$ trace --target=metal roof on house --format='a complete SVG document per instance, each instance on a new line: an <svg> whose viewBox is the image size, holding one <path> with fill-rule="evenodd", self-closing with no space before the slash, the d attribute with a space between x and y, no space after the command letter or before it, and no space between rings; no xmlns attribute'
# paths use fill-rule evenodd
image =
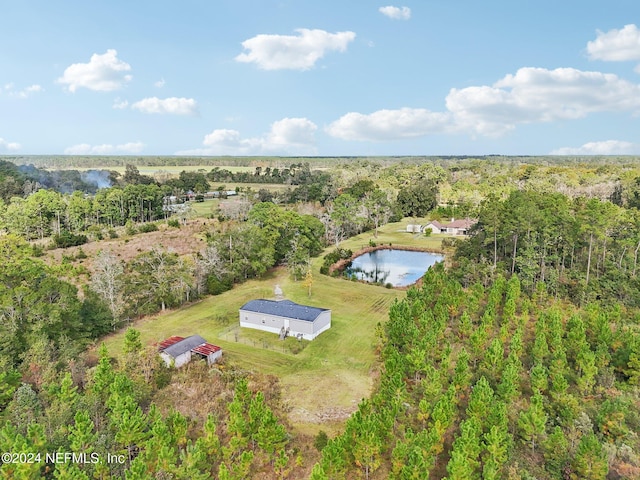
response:
<svg viewBox="0 0 640 480"><path fill-rule="evenodd" d="M173 336L163 341L158 344L158 349L159 351L163 351L168 347L185 339L183 338L185 337L177 336Z"/></svg>
<svg viewBox="0 0 640 480"><path fill-rule="evenodd" d="M203 345L207 343L201 336L197 335L193 335L176 342L161 350L172 357L175 358L187 352L192 350L197 347Z"/></svg>
<svg viewBox="0 0 640 480"><path fill-rule="evenodd" d="M207 356L220 350L221 350L221 347L207 343L203 344L205 345L201 345L194 348L191 350L194 352Z"/></svg>
<svg viewBox="0 0 640 480"><path fill-rule="evenodd" d="M298 304L289 300L282 300L278 301L261 299L257 299L248 302L239 309L242 310L284 317L288 318L313 322L320 314L329 310L325 309Z"/></svg>

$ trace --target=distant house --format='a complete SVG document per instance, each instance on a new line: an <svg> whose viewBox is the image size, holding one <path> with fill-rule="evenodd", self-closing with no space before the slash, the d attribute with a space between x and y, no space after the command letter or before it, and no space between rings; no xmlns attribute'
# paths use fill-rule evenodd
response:
<svg viewBox="0 0 640 480"><path fill-rule="evenodd" d="M294 336L308 340L313 340L320 334L331 327L331 310L298 304L289 300L274 300L256 299L248 302L239 309L240 323L241 327L257 329L278 334L283 338L287 336Z"/></svg>
<svg viewBox="0 0 640 480"><path fill-rule="evenodd" d="M429 229L434 233L442 233L442 231L444 227L441 223L435 220L429 222L423 227L423 231Z"/></svg>
<svg viewBox="0 0 640 480"><path fill-rule="evenodd" d="M470 229L477 221L477 219L466 218L457 220L452 218L450 223L444 224L434 220L425 225L424 229L431 229L432 233L444 233L454 235L468 235Z"/></svg>
<svg viewBox="0 0 640 480"><path fill-rule="evenodd" d="M191 361L194 355L200 358L206 358L208 365L212 364L221 357L222 351L220 347L207 343L200 335L193 335L186 338L178 336L174 336L161 342L158 346L158 350L161 357L168 366L174 365L177 368Z"/></svg>

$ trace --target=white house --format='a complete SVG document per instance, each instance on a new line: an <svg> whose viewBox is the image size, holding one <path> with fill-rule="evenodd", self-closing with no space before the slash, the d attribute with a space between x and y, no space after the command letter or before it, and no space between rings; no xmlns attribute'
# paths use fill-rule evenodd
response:
<svg viewBox="0 0 640 480"><path fill-rule="evenodd" d="M209 366L222 356L222 351L220 347L207 343L200 335L193 335L186 338L178 336L174 336L161 342L158 346L158 350L161 357L168 366L174 365L177 368L191 361L194 355L201 358L206 358Z"/></svg>
<svg viewBox="0 0 640 480"><path fill-rule="evenodd" d="M469 218L459 219L457 220L452 218L450 223L443 224L435 220L430 222L425 225L424 229L430 229L434 233L445 233L453 235L467 235L470 229L478 220Z"/></svg>
<svg viewBox="0 0 640 480"><path fill-rule="evenodd" d="M312 340L320 334L331 327L331 310L298 304L289 300L274 300L256 299L248 302L239 309L239 317L241 327L257 329L278 334L283 338L287 336L294 336L308 340Z"/></svg>

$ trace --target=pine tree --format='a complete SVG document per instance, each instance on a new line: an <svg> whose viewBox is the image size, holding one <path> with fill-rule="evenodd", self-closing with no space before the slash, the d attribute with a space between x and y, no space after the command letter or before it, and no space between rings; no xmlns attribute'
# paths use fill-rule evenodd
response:
<svg viewBox="0 0 640 480"><path fill-rule="evenodd" d="M115 376L109 355L105 344L103 342L98 351L99 359L93 377L91 387L92 392L94 393L104 400L108 393Z"/></svg>
<svg viewBox="0 0 640 480"><path fill-rule="evenodd" d="M487 452L483 467L483 478L486 480L491 480L499 478L499 473L501 468L506 461L510 437L507 431L497 426L493 426L484 436L484 441L486 452Z"/></svg>
<svg viewBox="0 0 640 480"><path fill-rule="evenodd" d="M556 426L552 432L543 443L545 466L547 470L556 476L561 476L563 470L569 459L568 449L569 443L561 427Z"/></svg>
<svg viewBox="0 0 640 480"><path fill-rule="evenodd" d="M481 422L482 422L488 417L493 405L494 392L486 378L483 376L476 383L473 388L466 411L468 418L474 418Z"/></svg>
<svg viewBox="0 0 640 480"><path fill-rule="evenodd" d="M594 434L590 433L582 437L579 444L574 458L572 462L572 466L578 478L586 480L602 480L606 478L608 471L608 463L606 453Z"/></svg>
<svg viewBox="0 0 640 480"><path fill-rule="evenodd" d="M471 480L479 478L479 457L482 449L480 441L481 435L481 423L479 419L475 417L470 417L461 423L460 428L460 434L454 442L450 460L447 466L448 480Z"/></svg>
<svg viewBox="0 0 640 480"><path fill-rule="evenodd" d="M56 464L55 469L53 474L53 478L57 480L89 480L90 478L85 472L81 470L77 464L71 463L62 462Z"/></svg>
<svg viewBox="0 0 640 480"><path fill-rule="evenodd" d="M517 397L519 394L520 389L519 384L519 370L515 363L508 360L504 368L501 381L497 388L497 392L498 394L504 402L509 402Z"/></svg>
<svg viewBox="0 0 640 480"><path fill-rule="evenodd" d="M626 370L625 372L629 378L629 383L633 385L640 385L640 341L637 340L632 343Z"/></svg>
<svg viewBox="0 0 640 480"><path fill-rule="evenodd" d="M538 390L531 399L530 405L527 410L520 412L518 420L518 428L523 442L531 446L532 451L535 451L535 448L544 434L547 416L544 410L542 395Z"/></svg>
<svg viewBox="0 0 640 480"><path fill-rule="evenodd" d="M98 434L94 430L94 424L89 415L85 410L79 410L75 415L75 422L69 429L69 438L71 450L78 453L85 453L89 454L94 451L96 440L97 442Z"/></svg>
<svg viewBox="0 0 640 480"><path fill-rule="evenodd" d="M318 464L315 464L310 475L309 480L329 480L329 477L325 472L321 464L317 463Z"/></svg>
<svg viewBox="0 0 640 480"><path fill-rule="evenodd" d="M530 370L530 381L532 390L535 391L545 392L548 388L548 379L547 370L543 364L538 363Z"/></svg>

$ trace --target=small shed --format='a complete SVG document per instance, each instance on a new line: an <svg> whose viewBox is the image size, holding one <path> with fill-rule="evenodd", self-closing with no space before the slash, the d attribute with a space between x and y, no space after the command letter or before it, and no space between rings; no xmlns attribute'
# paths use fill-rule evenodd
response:
<svg viewBox="0 0 640 480"><path fill-rule="evenodd" d="M408 224L406 227L406 232L411 233L421 233L423 229L422 225L418 224Z"/></svg>
<svg viewBox="0 0 640 480"><path fill-rule="evenodd" d="M159 343L158 350L161 357L168 366L174 365L177 368L191 361L194 354L198 357L206 358L208 365L212 364L221 357L222 353L221 347L207 343L205 339L198 335L193 335L186 338L178 336L174 336Z"/></svg>
<svg viewBox="0 0 640 480"><path fill-rule="evenodd" d="M273 300L257 299L248 302L239 309L240 327L251 328L279 334L283 339L287 336L294 336L308 340L312 340L331 327L331 310L323 308L309 306L298 304L289 300Z"/></svg>

